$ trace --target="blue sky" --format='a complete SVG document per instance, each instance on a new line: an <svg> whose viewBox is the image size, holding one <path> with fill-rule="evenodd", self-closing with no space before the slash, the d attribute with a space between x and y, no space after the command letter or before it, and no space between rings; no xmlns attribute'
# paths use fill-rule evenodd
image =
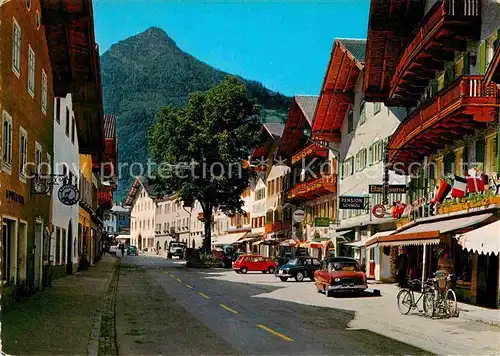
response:
<svg viewBox="0 0 500 356"><path fill-rule="evenodd" d="M300 1L228 0L224 1L206 0L94 0L94 8L96 37L102 53L114 43L141 32L152 26L163 28L182 50L211 65L227 72L262 82L267 87L288 95L303 94L318 94L324 77L334 38L365 38L368 18L369 0L318 0Z"/></svg>

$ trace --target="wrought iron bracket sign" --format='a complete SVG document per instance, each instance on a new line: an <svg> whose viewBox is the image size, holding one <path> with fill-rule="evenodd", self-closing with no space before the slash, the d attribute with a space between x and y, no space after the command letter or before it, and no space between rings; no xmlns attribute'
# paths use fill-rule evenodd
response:
<svg viewBox="0 0 500 356"><path fill-rule="evenodd" d="M39 174L35 174L32 180L31 188L32 194L37 195L49 194L53 188L54 185L62 185L58 192L58 197L61 202L66 205L74 205L78 202L80 198L80 194L79 190L76 185L73 185L68 182L68 176L61 174L49 174L45 175Z"/></svg>
<svg viewBox="0 0 500 356"><path fill-rule="evenodd" d="M388 188L388 193L391 194L406 194L407 190L407 189L406 185L402 184L400 185L389 185ZM384 185L380 185L376 184L378 185L369 185L369 193L372 194L383 194L384 192Z"/></svg>
<svg viewBox="0 0 500 356"><path fill-rule="evenodd" d="M80 198L80 193L78 189L75 185L69 184L64 184L58 191L58 197L62 204L69 206L75 205L79 200Z"/></svg>

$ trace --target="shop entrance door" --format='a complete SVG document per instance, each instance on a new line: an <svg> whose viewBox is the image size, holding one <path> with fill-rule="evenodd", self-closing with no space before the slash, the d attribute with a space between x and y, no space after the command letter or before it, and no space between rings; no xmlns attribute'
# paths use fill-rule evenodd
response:
<svg viewBox="0 0 500 356"><path fill-rule="evenodd" d="M477 297L476 304L491 308L496 308L497 296L495 291L498 291L499 256L492 255L488 256L482 254L478 256L478 264Z"/></svg>

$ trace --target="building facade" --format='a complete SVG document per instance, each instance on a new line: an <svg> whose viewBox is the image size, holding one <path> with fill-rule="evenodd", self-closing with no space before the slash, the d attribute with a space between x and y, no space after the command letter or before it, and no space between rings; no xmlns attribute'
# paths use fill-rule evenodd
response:
<svg viewBox="0 0 500 356"><path fill-rule="evenodd" d="M78 135L76 131L76 127L75 116L72 107L71 93L64 98L55 98L54 109L54 162L53 173L61 175L65 177L64 184L68 183L74 185L79 186L79 172L80 168L79 161ZM54 264L53 277L61 276L74 270L76 270L78 261L78 250L74 248L77 242L77 237L79 213L79 209L78 205L73 205L69 206L62 203L57 196L61 185L53 185L52 192L53 197L52 208L53 224L54 228L52 232L52 247Z"/></svg>
<svg viewBox="0 0 500 356"><path fill-rule="evenodd" d="M115 236L121 234L125 235L130 233L130 209L127 208L115 203L115 204L110 210L106 210L104 214L104 228L107 234Z"/></svg>
<svg viewBox="0 0 500 356"><path fill-rule="evenodd" d="M3 291L2 302L12 296L29 294L47 284L51 226L51 193L33 194L31 177L37 172L42 173L42 164L45 164L44 173L51 169L53 153L53 108L54 98L53 79L45 26L42 26L40 18L42 9L39 1L13 1L0 6L0 49L2 56L0 67L0 108L2 124L1 135L0 206L2 242L1 244L2 254L1 258Z"/></svg>
<svg viewBox="0 0 500 356"><path fill-rule="evenodd" d="M405 118L392 135L387 146L388 165L396 172L411 176L407 197L409 208L397 222L397 230L392 234L371 239L366 242L367 248L382 248L389 261L388 269L394 279L394 261L402 247L406 248L409 258L409 277L426 279L444 264L456 277L456 292L459 300L492 307L499 307L499 271L498 250L491 241L498 241L498 193L497 185L499 154L498 141L499 89L493 82L486 82L485 74L494 61L494 53L498 51L500 22L500 7L498 1L436 1L417 4L409 19L401 12L396 11L383 25L401 27L392 33L382 33L377 26L384 8L372 1L366 58L377 58L365 67L365 89L368 99L411 108ZM384 36L403 44L399 49L390 51L379 46L379 39ZM387 78L382 87L373 82L377 78ZM386 67L382 63L393 62L394 66Z"/></svg>

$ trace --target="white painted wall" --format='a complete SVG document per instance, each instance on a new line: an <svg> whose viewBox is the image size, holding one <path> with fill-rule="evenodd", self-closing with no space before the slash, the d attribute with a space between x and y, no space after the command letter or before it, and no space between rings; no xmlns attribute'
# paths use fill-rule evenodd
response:
<svg viewBox="0 0 500 356"><path fill-rule="evenodd" d="M75 119L72 107L72 99L70 93L64 98L60 98L59 122L55 119L58 117L57 108L57 97L54 103L54 148L52 160L54 164L53 169L53 174L63 174L63 168L62 164L66 164L68 168L68 175L71 171L74 177L73 184L79 186L77 180L79 177L79 151L77 129L75 123L75 132L74 143L71 141L72 125ZM65 263L69 260L76 264L78 260L77 252L74 248L78 233L78 221L79 205L67 206L60 202L58 196L58 191L61 185L54 185L52 194L53 198L52 213L53 224L54 228L53 233L53 246L51 250L60 256L61 261L63 255L68 255L62 251L64 245L67 247L69 238L65 238L67 243L63 244L62 239L64 235L63 230L68 237L69 232L69 226L71 226L73 240L72 244L73 248L73 256L66 256ZM56 235L57 227L59 227L61 232L60 237L59 250L56 252ZM66 107L69 111L69 138L66 134Z"/></svg>
<svg viewBox="0 0 500 356"><path fill-rule="evenodd" d="M341 129L341 139L340 150L342 161L354 156L354 166L356 163L356 155L360 150L366 149L369 154L369 147L379 140L383 140L390 136L398 126L400 122L406 115L406 109L390 108L386 107L382 104L379 112L375 114L374 107L374 103L365 103L365 115L366 119L363 125L360 124L360 118L361 104L363 100L362 87L362 83L363 75L360 75L356 88L353 108L354 118L354 131L348 134L348 120L346 116ZM351 196L361 196L367 193L370 184L382 184L383 180L383 161L375 162L363 170L343 179L341 174L339 174L340 182L340 195ZM365 214L349 217L349 210L340 210L341 227L345 225L353 225L354 220L357 225L367 225L370 221L370 214ZM405 184L407 179L405 176L399 176L390 170L390 184ZM375 201L373 194L371 198L372 206ZM371 222L376 223L376 217ZM392 204L391 199L388 203ZM404 202L404 194L402 198Z"/></svg>
<svg viewBox="0 0 500 356"><path fill-rule="evenodd" d="M155 239L155 217L156 205L142 185L141 185L132 204L131 213L131 244L139 247L139 235L142 239L142 249L148 247L150 250L156 246L154 242L152 246L147 244L150 238Z"/></svg>
<svg viewBox="0 0 500 356"><path fill-rule="evenodd" d="M251 219L262 217L264 218L264 224L265 226L265 217L267 208L266 201L267 191L267 187L263 180L259 179L256 185L255 190L252 191ZM251 233L259 233L263 234L265 230L264 226L261 227L256 227L252 228ZM264 192L264 196L261 200L256 200L256 191L262 190L262 188Z"/></svg>

